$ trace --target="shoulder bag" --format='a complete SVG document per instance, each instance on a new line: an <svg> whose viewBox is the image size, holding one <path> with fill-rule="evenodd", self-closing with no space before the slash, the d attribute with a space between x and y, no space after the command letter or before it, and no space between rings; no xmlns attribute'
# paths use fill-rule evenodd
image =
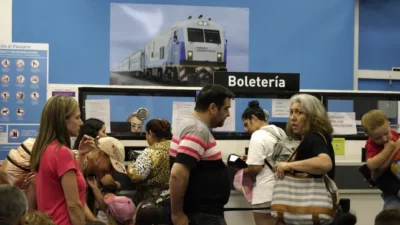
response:
<svg viewBox="0 0 400 225"><path fill-rule="evenodd" d="M336 216L338 208L338 189L334 181L331 180L327 175L323 175L319 178L316 178L309 174L303 173L298 173L291 171L293 172L285 172L285 177L282 179L277 179L274 186L271 207L271 215L277 220L287 225L317 225L331 224ZM292 161L298 149L298 147L289 158L287 162ZM324 136L319 133L327 144L328 144Z"/></svg>

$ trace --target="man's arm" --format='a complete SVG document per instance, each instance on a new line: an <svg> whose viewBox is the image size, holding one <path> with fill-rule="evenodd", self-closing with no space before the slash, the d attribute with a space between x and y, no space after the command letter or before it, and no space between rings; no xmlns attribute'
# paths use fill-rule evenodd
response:
<svg viewBox="0 0 400 225"><path fill-rule="evenodd" d="M174 164L171 171L170 178L170 192L171 206L172 214L175 215L180 215L184 214L183 210L184 198L186 191L186 190L188 183L190 172L189 168L182 164L178 163L174 163Z"/></svg>
<svg viewBox="0 0 400 225"><path fill-rule="evenodd" d="M174 150L176 154L171 170L170 177L170 190L171 212L171 218L174 225L188 225L189 221L184 212L184 200L187 187L189 181L190 171L197 166L198 163L205 151L206 146L214 146L216 142L209 143L207 134L195 127L182 134L180 138L173 138L171 145L170 154L174 155Z"/></svg>

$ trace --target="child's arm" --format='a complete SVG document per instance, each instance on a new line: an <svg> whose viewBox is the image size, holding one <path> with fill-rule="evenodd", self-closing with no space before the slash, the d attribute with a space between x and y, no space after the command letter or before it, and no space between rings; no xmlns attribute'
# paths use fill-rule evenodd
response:
<svg viewBox="0 0 400 225"><path fill-rule="evenodd" d="M394 151L395 147L395 143L392 141L390 141L384 145L384 149L379 153L373 157L367 160L367 165L370 170L375 170L383 168L384 164L390 157Z"/></svg>
<svg viewBox="0 0 400 225"><path fill-rule="evenodd" d="M394 144L394 149L390 156L388 157L384 163L380 168L381 169L385 169L389 167L393 159L398 152L399 152L400 148L400 139L398 139Z"/></svg>
<svg viewBox="0 0 400 225"><path fill-rule="evenodd" d="M108 205L105 203L104 198L101 193L101 191L98 187L98 184L95 178L91 177L93 178L88 178L87 181L89 185L92 189L97 203L98 203L100 210L106 212L108 208Z"/></svg>
<svg viewBox="0 0 400 225"><path fill-rule="evenodd" d="M392 161L392 160L399 151L400 149L400 147L397 147L397 145L391 154L387 159L384 164L379 168L381 169L385 169L389 167Z"/></svg>

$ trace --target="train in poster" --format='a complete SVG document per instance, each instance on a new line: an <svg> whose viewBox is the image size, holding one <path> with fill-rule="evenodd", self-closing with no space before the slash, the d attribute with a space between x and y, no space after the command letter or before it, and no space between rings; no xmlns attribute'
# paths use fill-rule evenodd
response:
<svg viewBox="0 0 400 225"><path fill-rule="evenodd" d="M184 83L191 79L196 80L211 80L214 71L227 71L227 39L225 39L225 32L222 26L210 18L204 20L201 14L198 18L189 17L185 20L180 21L175 24L166 31L154 37L151 41L128 57L111 71L116 72L127 73L132 76L150 80L172 81L176 83Z"/></svg>

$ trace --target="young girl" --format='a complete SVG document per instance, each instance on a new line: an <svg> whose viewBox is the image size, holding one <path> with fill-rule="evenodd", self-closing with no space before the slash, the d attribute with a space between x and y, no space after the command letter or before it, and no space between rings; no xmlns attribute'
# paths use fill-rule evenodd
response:
<svg viewBox="0 0 400 225"><path fill-rule="evenodd" d="M92 189L99 207L102 211L106 213L108 221L108 224L113 225L129 225L133 224L133 220L134 214L136 208L131 199L127 197L123 196L117 196L113 193L107 193L103 196L101 191L95 178L92 177L87 179L88 184Z"/></svg>

